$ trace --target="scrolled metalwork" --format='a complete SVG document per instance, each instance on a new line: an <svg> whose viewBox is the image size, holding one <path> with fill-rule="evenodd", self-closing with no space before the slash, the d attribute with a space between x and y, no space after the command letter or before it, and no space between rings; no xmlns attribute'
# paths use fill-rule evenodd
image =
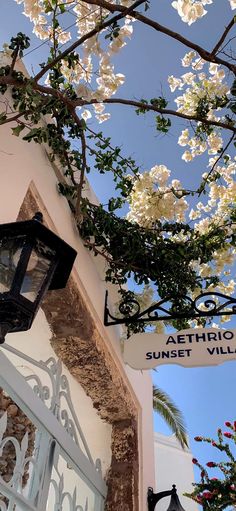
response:
<svg viewBox="0 0 236 511"><path fill-rule="evenodd" d="M195 298L194 302L194 308L197 312L202 313L202 309L197 305L198 300L203 299L200 304L207 309L206 313L207 312L211 315L227 315L236 314L236 299L228 296L224 294L217 292L213 292L209 293L205 293Z"/></svg>
<svg viewBox="0 0 236 511"><path fill-rule="evenodd" d="M137 316L139 315L140 311L140 305L138 301L134 299L129 298L127 299L122 301L119 305L119 313L123 315L124 317L128 316L129 318L132 313L132 317Z"/></svg>
<svg viewBox="0 0 236 511"><path fill-rule="evenodd" d="M5 412L0 419L0 458L1 460L5 446L8 446L9 450L9 444L11 444L14 450L14 454L13 458L14 462L14 466L12 468L12 472L9 478L5 481L4 477L0 474L0 482L10 488L14 488L16 492L23 494L24 487L23 480L24 474L26 469L30 466L30 470L31 478L34 478L38 482L37 486L39 486L40 479L39 470L38 471L36 456L27 456L27 452L29 444L29 436L27 430L20 443L17 438L13 436L6 436L7 428L7 412ZM35 487L36 492L31 492L31 499L34 500L36 496L37 492L37 488Z"/></svg>
<svg viewBox="0 0 236 511"><path fill-rule="evenodd" d="M108 305L108 292L106 292L104 319L104 325L107 326L119 324L149 323L157 321L181 319L194 319L204 317L209 317L227 315L232 315L236 314L236 298L228 296L222 293L216 292L206 292L201 294L194 298L187 295L180 295L178 304L178 297L174 298L170 296L165 297L142 311L136 299L129 298L124 298L119 305L119 312L117 317L110 312ZM185 304L183 310L181 310L181 304Z"/></svg>
<svg viewBox="0 0 236 511"><path fill-rule="evenodd" d="M64 482L64 474L59 474L59 479L58 483L53 477L50 482L50 486L54 491L54 499L51 498L52 511L56 511L64 509L68 509L68 511L88 511L88 499L86 498L84 507L77 502L77 490L76 486L71 494L71 491L66 491L64 487L65 483Z"/></svg>
<svg viewBox="0 0 236 511"><path fill-rule="evenodd" d="M28 368L31 373L23 378L31 385L32 389L35 393L45 404L78 446L82 447L82 448L90 462L94 465L94 462L89 448L76 414L72 401L69 382L65 374L63 374L63 367L61 361L57 360L53 357L49 357L46 361L38 361L14 348L10 345L4 344L3 346L4 350L8 351L19 357L21 359L27 361L30 365ZM45 385L42 381L43 374L42 371L47 374L49 381L49 385ZM40 375L33 368L34 366L40 370Z"/></svg>

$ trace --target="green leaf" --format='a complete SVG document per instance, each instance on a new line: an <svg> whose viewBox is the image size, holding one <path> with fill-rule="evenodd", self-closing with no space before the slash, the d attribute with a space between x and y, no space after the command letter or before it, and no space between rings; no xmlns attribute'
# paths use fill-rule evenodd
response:
<svg viewBox="0 0 236 511"><path fill-rule="evenodd" d="M167 107L168 103L165 99L166 98L164 98L160 96L161 97L156 98L152 98L150 101L151 105L152 105L158 108L163 109Z"/></svg>
<svg viewBox="0 0 236 511"><path fill-rule="evenodd" d="M65 4L60 4L59 7L61 13L65 13L66 11Z"/></svg>
<svg viewBox="0 0 236 511"><path fill-rule="evenodd" d="M229 103L229 107L232 112L235 113L236 113L236 101L233 101Z"/></svg>
<svg viewBox="0 0 236 511"><path fill-rule="evenodd" d="M168 133L169 129L171 126L171 122L169 118L166 118L162 116L157 116L156 119L156 129L164 133Z"/></svg>
<svg viewBox="0 0 236 511"><path fill-rule="evenodd" d="M12 129L12 133L13 135L18 137L20 134L25 128L25 126L21 124L19 124L19 125L13 128L10 129Z"/></svg>
<svg viewBox="0 0 236 511"><path fill-rule="evenodd" d="M6 114L3 112L1 113L0 114L0 124L2 124L7 118Z"/></svg>

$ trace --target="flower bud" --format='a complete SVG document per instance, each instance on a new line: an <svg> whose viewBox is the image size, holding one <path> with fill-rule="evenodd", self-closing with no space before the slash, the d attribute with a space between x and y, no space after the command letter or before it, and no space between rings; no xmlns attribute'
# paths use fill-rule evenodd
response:
<svg viewBox="0 0 236 511"><path fill-rule="evenodd" d="M223 435L227 438L232 438L233 437L232 433L228 432L224 432Z"/></svg>
<svg viewBox="0 0 236 511"><path fill-rule="evenodd" d="M209 500L213 498L214 494L211 492L204 492L203 495L204 498Z"/></svg>

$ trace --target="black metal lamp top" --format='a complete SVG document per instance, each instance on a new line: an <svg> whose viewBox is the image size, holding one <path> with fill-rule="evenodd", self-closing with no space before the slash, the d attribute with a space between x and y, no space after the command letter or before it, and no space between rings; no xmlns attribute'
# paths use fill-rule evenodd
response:
<svg viewBox="0 0 236 511"><path fill-rule="evenodd" d="M153 488L151 487L148 488L147 500L148 502L148 511L155 511L155 508L158 501L165 497L170 496L171 496L171 500L169 505L167 511L185 511L180 502L177 493L176 486L172 484L172 489L156 493L153 492Z"/></svg>
<svg viewBox="0 0 236 511"><path fill-rule="evenodd" d="M168 508L167 511L185 511L180 502L175 485L173 485L172 490L170 503Z"/></svg>
<svg viewBox="0 0 236 511"><path fill-rule="evenodd" d="M71 271L76 255L76 251L54 233L42 224L43 215L39 211L31 220L0 225L0 343L4 341L6 333L26 330L30 328L37 311L47 290L59 289L65 287Z"/></svg>

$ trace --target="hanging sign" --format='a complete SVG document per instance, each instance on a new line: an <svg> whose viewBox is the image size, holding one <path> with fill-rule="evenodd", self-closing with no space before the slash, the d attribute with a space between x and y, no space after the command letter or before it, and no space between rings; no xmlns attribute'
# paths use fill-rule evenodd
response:
<svg viewBox="0 0 236 511"><path fill-rule="evenodd" d="M221 364L223 362L236 359L236 329L226 330L222 330L215 328L206 329L204 328L195 328L168 334L140 333L132 335L124 344L124 362L135 369L151 369L158 365L169 364L177 364L186 367L208 366Z"/></svg>

